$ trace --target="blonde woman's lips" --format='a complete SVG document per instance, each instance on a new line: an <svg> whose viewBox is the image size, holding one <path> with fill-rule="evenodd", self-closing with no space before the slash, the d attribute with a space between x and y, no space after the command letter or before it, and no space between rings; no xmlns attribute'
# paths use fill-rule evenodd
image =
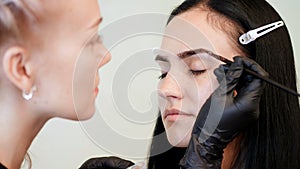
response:
<svg viewBox="0 0 300 169"><path fill-rule="evenodd" d="M100 82L99 78L100 79L98 75L96 75L95 82L95 87L94 92L96 96L99 92L99 88L98 87Z"/></svg>

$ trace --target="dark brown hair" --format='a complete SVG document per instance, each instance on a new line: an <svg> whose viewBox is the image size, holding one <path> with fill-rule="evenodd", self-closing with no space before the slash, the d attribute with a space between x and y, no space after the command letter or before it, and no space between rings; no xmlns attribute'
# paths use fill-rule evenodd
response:
<svg viewBox="0 0 300 169"><path fill-rule="evenodd" d="M236 155L236 159L230 168L237 169L281 169L285 168L292 169L300 169L300 151L300 116L299 101L297 97L276 88L270 85L266 85L260 104L260 116L259 121L248 128L244 133L240 143L239 151ZM285 26L262 37L247 45L243 46L238 42L238 38L242 33L282 19L272 6L264 0L187 0L172 11L169 21L175 16L185 12L193 8L204 7L221 18L225 17L233 23L234 23L236 32L232 34L232 32L228 33L235 41L236 44L245 54L253 59L263 67L269 73L270 78L296 91L297 91L295 66L292 45L288 31ZM178 163L184 152L178 152L179 149L174 147L168 151L160 155L152 154L161 144L153 141L151 147L148 169L179 168ZM161 118L158 118L156 127L154 132L154 136L158 133L155 131L165 132L162 123ZM216 22L221 22L225 20L213 18ZM169 154L176 152L178 154Z"/></svg>

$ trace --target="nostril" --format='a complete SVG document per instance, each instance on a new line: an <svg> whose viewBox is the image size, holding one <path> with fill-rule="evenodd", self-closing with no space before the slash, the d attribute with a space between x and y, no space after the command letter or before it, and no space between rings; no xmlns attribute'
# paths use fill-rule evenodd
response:
<svg viewBox="0 0 300 169"><path fill-rule="evenodd" d="M182 97L181 91L179 90L172 90L166 89L168 90L158 90L158 94L160 98L161 97L168 99L166 98L173 99L181 99Z"/></svg>

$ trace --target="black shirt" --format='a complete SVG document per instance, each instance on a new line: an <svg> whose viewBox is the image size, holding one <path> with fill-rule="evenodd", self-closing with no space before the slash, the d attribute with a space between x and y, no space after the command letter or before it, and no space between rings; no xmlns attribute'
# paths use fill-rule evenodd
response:
<svg viewBox="0 0 300 169"><path fill-rule="evenodd" d="M7 169L7 168L0 163L0 169Z"/></svg>

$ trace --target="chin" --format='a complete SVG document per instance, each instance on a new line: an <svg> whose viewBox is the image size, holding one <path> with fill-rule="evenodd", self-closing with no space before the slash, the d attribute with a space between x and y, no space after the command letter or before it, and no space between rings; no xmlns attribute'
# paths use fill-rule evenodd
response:
<svg viewBox="0 0 300 169"><path fill-rule="evenodd" d="M167 138L170 144L175 147L187 147L191 138L190 136L185 135L179 136L181 135L176 135L168 134L167 132Z"/></svg>
<svg viewBox="0 0 300 169"><path fill-rule="evenodd" d="M88 109L84 110L83 110L79 112L76 112L76 116L77 114L76 119L78 121L83 121L91 119L95 113L95 111L96 111L94 106Z"/></svg>
<svg viewBox="0 0 300 169"><path fill-rule="evenodd" d="M89 105L91 106L81 107L72 108L72 110L66 111L67 110L63 111L64 110L60 111L65 113L60 113L55 117L59 117L65 119L76 121L84 121L92 118L96 111L96 109L94 105Z"/></svg>

